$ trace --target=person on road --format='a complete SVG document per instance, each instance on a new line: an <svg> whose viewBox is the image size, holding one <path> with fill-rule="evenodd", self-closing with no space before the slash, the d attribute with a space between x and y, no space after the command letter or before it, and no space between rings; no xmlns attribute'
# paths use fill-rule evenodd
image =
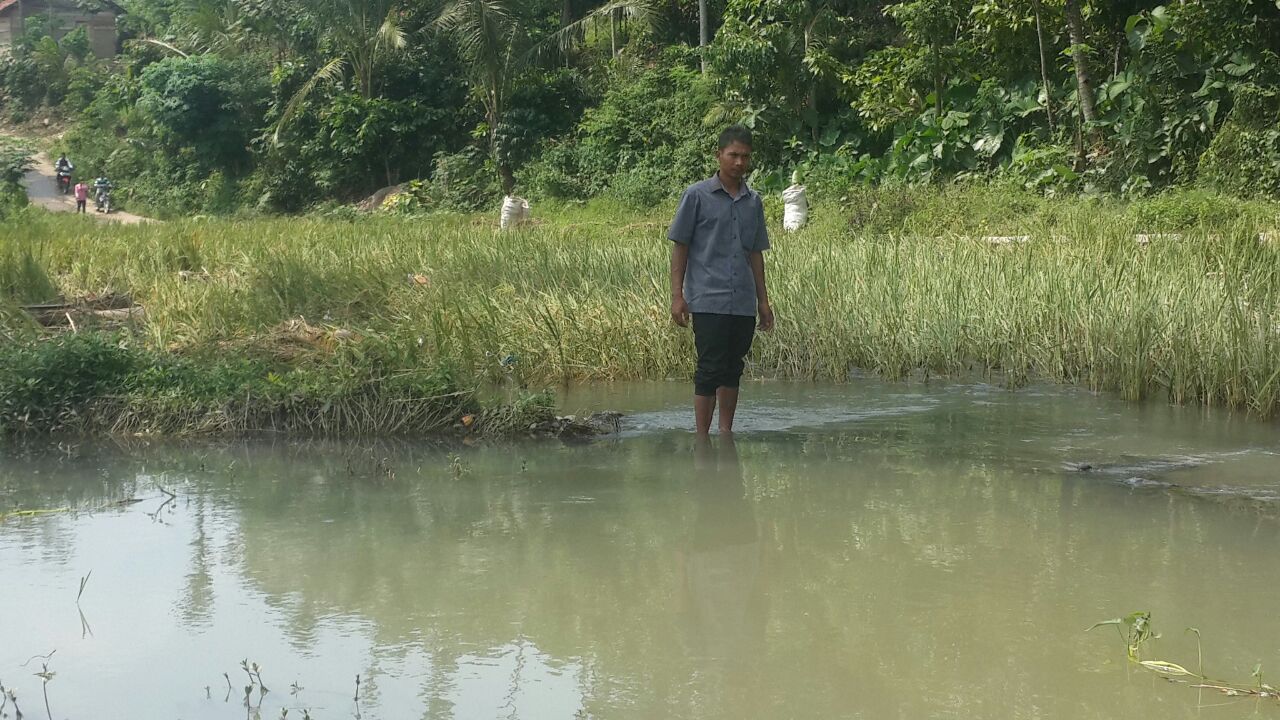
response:
<svg viewBox="0 0 1280 720"><path fill-rule="evenodd" d="M113 187L111 182L105 175L97 178L94 182L94 186L97 209L102 211Z"/></svg>
<svg viewBox="0 0 1280 720"><path fill-rule="evenodd" d="M694 404L696 433L707 436L718 404L720 433L732 433L741 378L757 325L763 332L772 330L775 320L767 293L763 252L770 248L762 200L744 180L750 169L753 139L750 129L734 124L720 134L716 156L720 168L714 176L686 188L667 236L673 242L670 265L671 317L677 326L688 327L691 316L697 355Z"/></svg>
<svg viewBox="0 0 1280 720"><path fill-rule="evenodd" d="M70 162L64 152L55 163L55 174L58 190L64 194L70 190L72 172L75 166Z"/></svg>
<svg viewBox="0 0 1280 720"><path fill-rule="evenodd" d="M76 213L85 213L86 211L88 192L88 187L84 182L80 182L75 185L74 190L76 205Z"/></svg>

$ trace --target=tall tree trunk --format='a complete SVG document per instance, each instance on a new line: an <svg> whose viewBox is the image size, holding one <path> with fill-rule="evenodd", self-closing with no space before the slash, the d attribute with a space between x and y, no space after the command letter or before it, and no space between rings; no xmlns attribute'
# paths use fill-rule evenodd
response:
<svg viewBox="0 0 1280 720"><path fill-rule="evenodd" d="M617 17L617 11L610 11L610 19L609 17L610 27L611 57L616 58L618 54L617 33L618 18Z"/></svg>
<svg viewBox="0 0 1280 720"><path fill-rule="evenodd" d="M504 162L499 162L498 169L501 181L504 196L510 196L514 192L515 184L515 178L512 170L508 163Z"/></svg>
<svg viewBox="0 0 1280 720"><path fill-rule="evenodd" d="M708 65L705 53L710 40L709 33L709 15L708 0L699 0L699 45L702 57L701 64L702 73L706 74L708 69Z"/></svg>
<svg viewBox="0 0 1280 720"><path fill-rule="evenodd" d="M1081 7L1081 0L1065 0L1065 11L1069 35L1072 46L1072 57L1076 74L1078 94L1082 116L1086 125L1091 125L1098 120L1094 103L1094 94L1089 72L1086 53L1079 49L1086 43ZM1093 144L1101 144L1101 135L1095 126L1088 131Z"/></svg>
<svg viewBox="0 0 1280 720"><path fill-rule="evenodd" d="M490 91L486 111L486 121L489 126L489 138L490 150L498 171L504 196L508 196L513 193L515 185L515 177L507 159L500 156L497 140L497 130L501 114L500 98L497 92Z"/></svg>
<svg viewBox="0 0 1280 720"><path fill-rule="evenodd" d="M945 81L942 69L941 50L938 43L934 42L932 46L934 58L934 82L935 110L937 119L940 120L943 112L943 100Z"/></svg>
<svg viewBox="0 0 1280 720"><path fill-rule="evenodd" d="M816 81L811 78L808 83L807 93L804 101L810 112L812 117L816 119L818 115L816 85ZM810 19L804 29L804 37L803 58L808 58L812 42L814 19ZM811 139L816 143L819 138L819 131L818 126L815 121L811 126ZM807 73L802 65L800 69L800 77L805 77Z"/></svg>
<svg viewBox="0 0 1280 720"><path fill-rule="evenodd" d="M573 11L573 0L562 0L560 19L560 29L567 28L574 20ZM570 67L570 59L569 54L566 50L562 42L561 51L562 59L566 69Z"/></svg>
<svg viewBox="0 0 1280 720"><path fill-rule="evenodd" d="M1039 58L1045 101L1046 110L1049 130L1051 134L1055 132L1055 119L1052 94L1052 86L1050 80L1046 49L1042 25L1042 19L1041 0L1033 0L1033 6L1039 50Z"/></svg>

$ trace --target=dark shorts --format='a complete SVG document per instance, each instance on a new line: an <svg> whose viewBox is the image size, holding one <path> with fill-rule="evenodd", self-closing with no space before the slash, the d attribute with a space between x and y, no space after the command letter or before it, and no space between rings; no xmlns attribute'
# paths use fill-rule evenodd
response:
<svg viewBox="0 0 1280 720"><path fill-rule="evenodd" d="M745 364L745 358L751 348L756 325L756 317L703 313L693 313L693 326L697 358L697 363L694 378L695 394L699 396L714 396L718 387L735 388L739 387Z"/></svg>

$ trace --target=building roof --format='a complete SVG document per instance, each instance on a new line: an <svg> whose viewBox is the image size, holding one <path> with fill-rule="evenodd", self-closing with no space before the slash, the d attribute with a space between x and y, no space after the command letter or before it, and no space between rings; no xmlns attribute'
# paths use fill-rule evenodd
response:
<svg viewBox="0 0 1280 720"><path fill-rule="evenodd" d="M17 4L18 0L0 0L0 12L3 12L8 9L8 8Z"/></svg>

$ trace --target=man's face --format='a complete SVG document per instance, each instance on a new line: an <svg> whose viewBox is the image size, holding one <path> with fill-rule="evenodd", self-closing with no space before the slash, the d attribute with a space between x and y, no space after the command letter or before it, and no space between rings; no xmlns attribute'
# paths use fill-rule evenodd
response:
<svg viewBox="0 0 1280 720"><path fill-rule="evenodd" d="M728 178L740 182L750 170L752 151L751 147L740 142L734 142L717 152L717 157L719 164L719 171L722 178Z"/></svg>

